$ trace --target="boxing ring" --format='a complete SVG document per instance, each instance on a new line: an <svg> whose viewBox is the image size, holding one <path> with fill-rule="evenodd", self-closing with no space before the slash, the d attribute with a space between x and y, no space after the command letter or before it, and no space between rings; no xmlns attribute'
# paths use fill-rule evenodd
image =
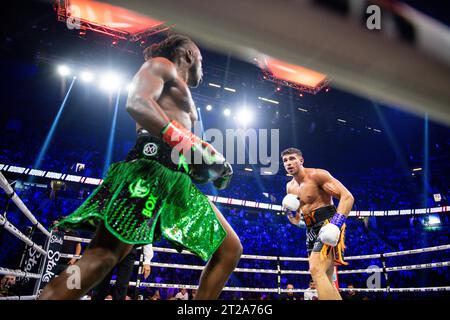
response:
<svg viewBox="0 0 450 320"><path fill-rule="evenodd" d="M64 235L59 232L49 232L41 225L12 188L0 171L0 186L9 198L28 219L32 224L32 230L39 230L44 235L45 243L41 245L34 242L29 235L25 235L4 216L0 216L0 226L5 230L26 244L26 250L33 250L42 255L38 271L33 273L26 270L16 270L0 267L0 275L12 275L35 282L34 290L32 295L23 295L0 297L0 300L35 300L44 285L52 279L52 267L61 258L80 259L82 255L74 255L69 253L59 252L52 247L55 243L61 246L64 241L72 241L84 243L90 243L90 239ZM222 291L254 292L280 294L289 292L304 293L307 289L281 289L281 278L285 275L291 275L306 276L310 274L308 270L301 270L287 269L282 266L282 261L299 262L306 263L308 259L303 257L271 256L243 254L240 259L273 261L277 265L275 269L252 268L235 268L234 273L271 274L277 281L277 287L225 287ZM339 276L349 274L380 273L387 279L389 274L404 270L417 270L446 267L450 266L450 261L437 262L389 267L386 266L386 259L401 256L443 251L450 249L450 243L437 246L428 247L411 250L388 252L346 257L346 261L380 259L382 267L347 270L338 271ZM139 267L137 279L129 282L129 286L137 288L148 288L197 289L197 285L174 283L159 283L143 281L141 276L143 265L143 253L134 264ZM364 292L402 293L407 292L429 292L450 291L450 286L434 287L419 287L397 288L390 287L388 281L386 287L380 288L356 288L352 289L340 288L341 293L347 291ZM423 214L439 212L448 212L447 207L404 210L372 211L352 211L349 215L354 217L365 216L382 216ZM214 197L209 196L211 200L218 203L254 208L266 209L273 211L281 211L281 206L244 200ZM171 268L185 270L203 270L204 265L151 262L150 266L156 268ZM175 249L160 247L153 247L153 251L173 254L194 255L186 251L179 252Z"/></svg>

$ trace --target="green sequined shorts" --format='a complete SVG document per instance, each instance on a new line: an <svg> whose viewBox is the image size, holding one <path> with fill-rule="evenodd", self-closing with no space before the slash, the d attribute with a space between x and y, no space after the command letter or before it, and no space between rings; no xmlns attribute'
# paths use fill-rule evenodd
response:
<svg viewBox="0 0 450 320"><path fill-rule="evenodd" d="M226 232L216 216L207 197L193 184L189 176L182 172L172 170L153 160L139 159L133 161L116 163L111 166L104 181L76 211L62 220L58 226L69 229L77 229L94 230L100 221L104 222L105 227L120 240L129 244L150 244L162 235L179 249L186 249L196 254L204 260L208 260L221 244L226 236Z"/></svg>

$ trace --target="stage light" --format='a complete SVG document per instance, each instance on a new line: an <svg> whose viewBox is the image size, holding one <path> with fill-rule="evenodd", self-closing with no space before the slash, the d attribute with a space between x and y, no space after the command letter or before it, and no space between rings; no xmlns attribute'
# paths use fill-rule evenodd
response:
<svg viewBox="0 0 450 320"><path fill-rule="evenodd" d="M62 76L66 76L71 74L71 71L69 67L65 65L61 65L59 66L58 67L58 73Z"/></svg>
<svg viewBox="0 0 450 320"><path fill-rule="evenodd" d="M207 111L211 111L212 109L212 105L207 105L206 108Z"/></svg>
<svg viewBox="0 0 450 320"><path fill-rule="evenodd" d="M223 112L226 117L227 115L227 117L231 115L231 110L227 108L223 110Z"/></svg>
<svg viewBox="0 0 450 320"><path fill-rule="evenodd" d="M113 73L108 73L101 78L100 85L102 89L111 91L114 90L118 89L120 87L121 81L120 77L117 74Z"/></svg>
<svg viewBox="0 0 450 320"><path fill-rule="evenodd" d="M91 72L87 71L83 71L80 75L80 76L82 80L82 81L87 82L91 82L93 80L94 76Z"/></svg>
<svg viewBox="0 0 450 320"><path fill-rule="evenodd" d="M241 110L240 110L237 115L237 119L238 123L239 123L245 127L246 126L252 122L253 118L253 114L249 109L245 108Z"/></svg>
<svg viewBox="0 0 450 320"><path fill-rule="evenodd" d="M232 92L236 92L236 90L232 88L224 87L224 90Z"/></svg>
<svg viewBox="0 0 450 320"><path fill-rule="evenodd" d="M258 99L264 101L269 102L275 104L277 104L278 106L279 102L278 101L269 99L262 97L258 97Z"/></svg>
<svg viewBox="0 0 450 320"><path fill-rule="evenodd" d="M134 87L133 83L129 83L126 88L127 91L129 91L133 89Z"/></svg>

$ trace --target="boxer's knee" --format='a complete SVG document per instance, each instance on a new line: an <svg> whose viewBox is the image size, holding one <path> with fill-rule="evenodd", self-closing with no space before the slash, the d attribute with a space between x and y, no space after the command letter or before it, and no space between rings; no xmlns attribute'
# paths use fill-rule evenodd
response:
<svg viewBox="0 0 450 320"><path fill-rule="evenodd" d="M213 258L219 261L230 262L233 264L237 264L243 252L243 247L238 237L229 234L225 239L222 244L214 254Z"/></svg>
<svg viewBox="0 0 450 320"><path fill-rule="evenodd" d="M224 256L227 260L234 261L239 261L243 251L243 247L238 237L230 237L227 242L226 246L222 252Z"/></svg>
<svg viewBox="0 0 450 320"><path fill-rule="evenodd" d="M237 261L239 261L241 256L243 252L243 247L239 239L236 239L233 245L233 258Z"/></svg>

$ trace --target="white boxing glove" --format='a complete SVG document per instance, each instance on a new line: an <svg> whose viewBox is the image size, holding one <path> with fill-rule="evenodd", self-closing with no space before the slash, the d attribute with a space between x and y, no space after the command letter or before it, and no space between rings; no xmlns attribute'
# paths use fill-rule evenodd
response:
<svg viewBox="0 0 450 320"><path fill-rule="evenodd" d="M300 202L297 196L293 194L287 194L284 198L282 202L282 206L284 211L296 211L298 210L300 206Z"/></svg>
<svg viewBox="0 0 450 320"><path fill-rule="evenodd" d="M334 247L338 244L339 239L341 231L340 230L336 225L329 223L328 223L320 229L318 237L320 241L327 245Z"/></svg>
<svg viewBox="0 0 450 320"><path fill-rule="evenodd" d="M337 245L341 234L341 229L344 224L346 219L345 215L339 213L335 213L335 214L331 219L329 223L325 225L320 229L318 237L320 241L327 245L333 246L333 247Z"/></svg>

